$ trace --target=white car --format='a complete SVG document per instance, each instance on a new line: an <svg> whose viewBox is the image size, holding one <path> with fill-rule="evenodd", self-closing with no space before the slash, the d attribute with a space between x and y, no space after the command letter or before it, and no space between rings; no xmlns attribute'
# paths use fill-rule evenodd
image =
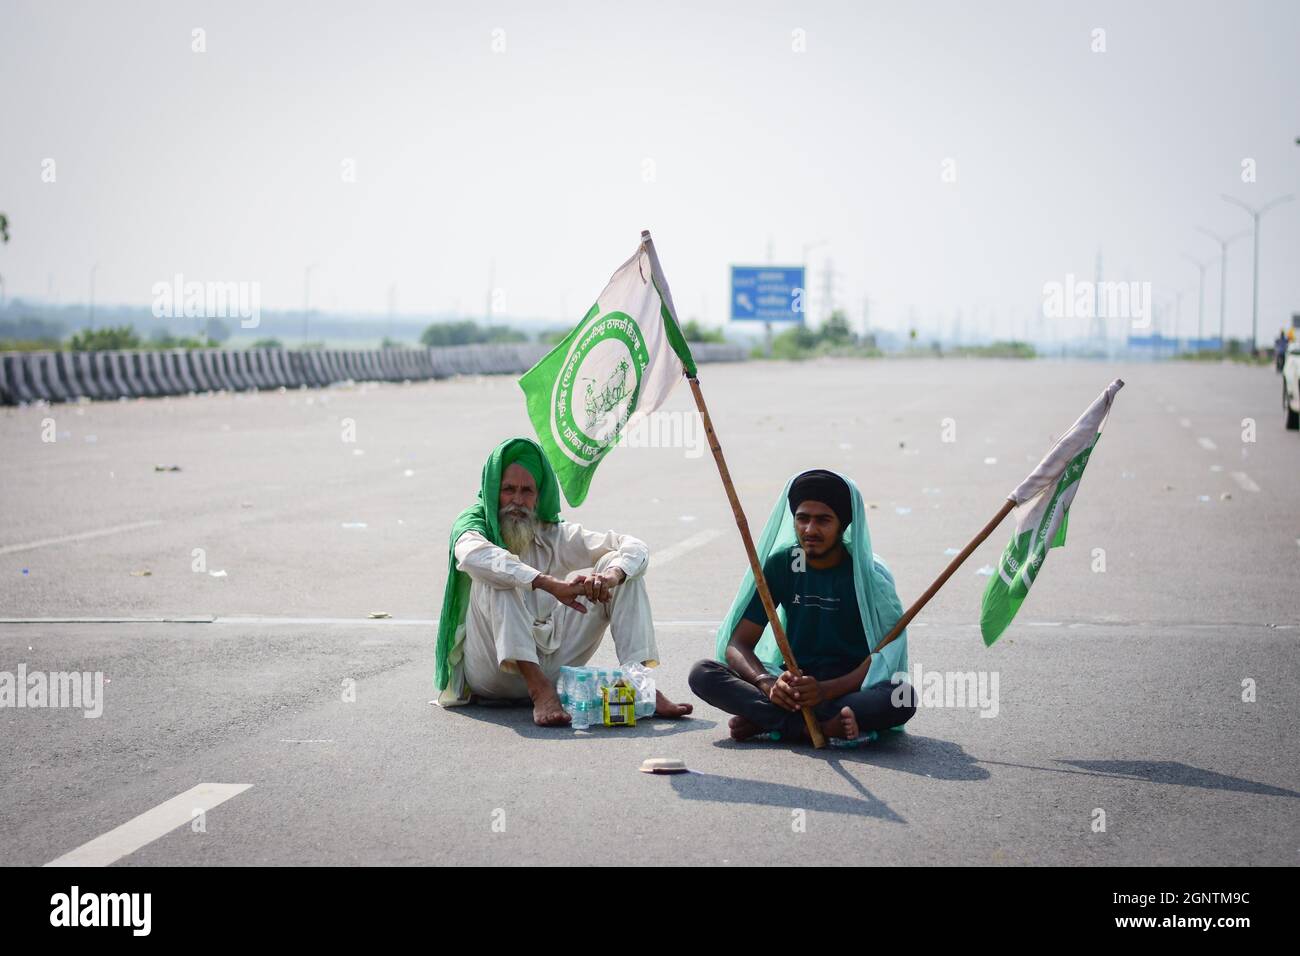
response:
<svg viewBox="0 0 1300 956"><path fill-rule="evenodd" d="M1287 429L1292 430L1300 429L1300 340L1289 343L1282 372L1283 388L1283 404Z"/></svg>

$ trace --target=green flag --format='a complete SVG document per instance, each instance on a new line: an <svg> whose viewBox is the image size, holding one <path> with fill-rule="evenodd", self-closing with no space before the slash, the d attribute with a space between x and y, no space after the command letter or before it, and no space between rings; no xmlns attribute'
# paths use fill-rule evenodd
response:
<svg viewBox="0 0 1300 956"><path fill-rule="evenodd" d="M991 645L1007 627L1019 609L1038 574L1048 550L1065 544L1069 508L1077 491L1083 471L1100 435L1115 395L1124 383L1117 379L1111 383L1056 444L1030 475L1008 496L1014 503L1015 530L983 595L980 624L985 646Z"/></svg>
<svg viewBox="0 0 1300 956"><path fill-rule="evenodd" d="M678 326L670 294L648 232L644 232L638 250L613 274L604 290L576 328L519 380L534 429L570 506L576 507L585 500L595 469L623 433L661 405L684 374L694 377L697 369Z"/></svg>

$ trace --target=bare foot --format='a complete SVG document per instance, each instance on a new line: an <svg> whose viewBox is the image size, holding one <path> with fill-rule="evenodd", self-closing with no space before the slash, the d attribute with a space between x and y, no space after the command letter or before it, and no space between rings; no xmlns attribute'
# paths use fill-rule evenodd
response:
<svg viewBox="0 0 1300 956"><path fill-rule="evenodd" d="M678 719L692 713L694 707L689 704L677 704L668 699L662 692L656 690L656 703L655 716L673 719Z"/></svg>
<svg viewBox="0 0 1300 956"><path fill-rule="evenodd" d="M731 740L742 742L749 739L762 731L763 729L746 718L739 716L733 716L729 722Z"/></svg>
<svg viewBox="0 0 1300 956"><path fill-rule="evenodd" d="M854 739L858 736L859 730L855 715L850 707L846 706L838 714L822 722L821 727L823 734L828 737L850 740Z"/></svg>
<svg viewBox="0 0 1300 956"><path fill-rule="evenodd" d="M571 717L563 708L553 689L547 693L543 693L533 698L533 718L536 725L546 727L556 727L570 725Z"/></svg>
<svg viewBox="0 0 1300 956"><path fill-rule="evenodd" d="M546 727L557 727L569 725L572 719L560 703L553 684L536 663L524 661L515 661L520 673L524 679L534 708L533 717L535 724Z"/></svg>

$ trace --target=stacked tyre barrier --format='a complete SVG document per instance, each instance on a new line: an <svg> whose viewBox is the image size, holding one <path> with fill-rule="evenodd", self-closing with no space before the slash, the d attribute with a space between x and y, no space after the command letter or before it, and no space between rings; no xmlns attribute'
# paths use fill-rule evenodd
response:
<svg viewBox="0 0 1300 956"><path fill-rule="evenodd" d="M319 388L346 382L396 382L441 379L464 374L519 374L530 368L549 350L547 346L529 343L365 350L197 349L100 351L84 352L60 351L0 353L0 403L15 404L150 397L221 391L242 391L308 387ZM698 343L691 347L697 363L744 360L746 351L738 346Z"/></svg>

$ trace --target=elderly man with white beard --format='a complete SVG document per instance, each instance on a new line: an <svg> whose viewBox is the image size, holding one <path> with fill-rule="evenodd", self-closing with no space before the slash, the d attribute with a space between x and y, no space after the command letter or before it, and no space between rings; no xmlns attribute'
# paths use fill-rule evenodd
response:
<svg viewBox="0 0 1300 956"><path fill-rule="evenodd" d="M462 512L453 526L449 551L449 573L439 625L436 684L442 706L465 704L475 699L532 699L534 722L541 726L562 726L571 723L555 691L561 666L582 666L593 656L607 629L611 633L620 665L659 664L653 622L643 577L649 559L647 545L630 535L594 532L559 517L559 483L539 446L528 438L515 438L498 445L484 465L478 503ZM692 712L690 704L676 704L658 691L655 716L679 718Z"/></svg>

